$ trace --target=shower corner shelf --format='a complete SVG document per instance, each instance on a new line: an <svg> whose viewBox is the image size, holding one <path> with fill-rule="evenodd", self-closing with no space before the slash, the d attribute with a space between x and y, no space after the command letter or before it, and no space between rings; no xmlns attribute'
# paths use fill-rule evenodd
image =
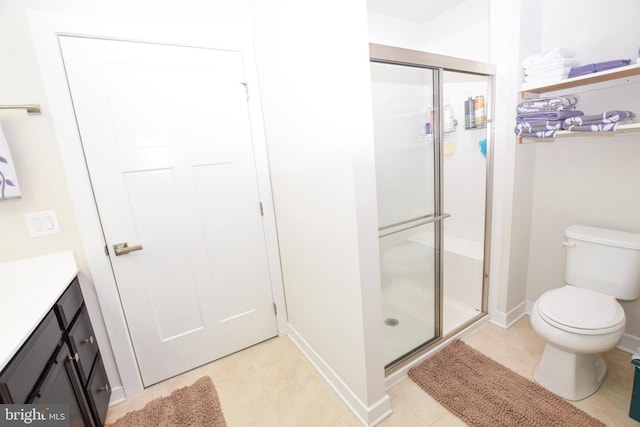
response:
<svg viewBox="0 0 640 427"><path fill-rule="evenodd" d="M602 89L634 83L640 82L640 63L613 69L577 77L562 80L552 84L537 86L533 85L531 86L523 85L520 94L521 98L527 98L527 95L542 96L548 96L553 93L562 92L566 93L570 89L579 89L588 86L593 89ZM640 123L634 123L632 124L620 125L615 131L609 132L583 132L559 131L554 138L537 138L519 137L517 142L521 143L552 142L558 139L592 137L608 137L623 134L640 133Z"/></svg>

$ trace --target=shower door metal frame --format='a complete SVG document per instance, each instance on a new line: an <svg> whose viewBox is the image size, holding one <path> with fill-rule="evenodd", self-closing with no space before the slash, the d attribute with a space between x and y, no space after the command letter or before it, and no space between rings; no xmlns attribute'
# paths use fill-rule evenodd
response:
<svg viewBox="0 0 640 427"><path fill-rule="evenodd" d="M390 374L423 354L443 340L442 332L443 318L443 284L442 280L443 260L443 240L442 223L449 215L442 211L444 153L443 152L444 130L443 104L444 72L448 71L479 75L487 78L488 84L485 106L487 140L486 165L485 213L481 311L479 315L452 331L450 335L454 335L486 315L488 310L488 295L491 231L493 175L493 147L494 85L495 67L491 64L443 55L371 43L369 44L370 62L382 63L429 69L434 71L434 127L433 131L434 145L434 192L435 196L434 215L380 230L379 238L411 228L430 223L435 223L436 256L435 269L435 336L400 359L385 367L386 374Z"/></svg>

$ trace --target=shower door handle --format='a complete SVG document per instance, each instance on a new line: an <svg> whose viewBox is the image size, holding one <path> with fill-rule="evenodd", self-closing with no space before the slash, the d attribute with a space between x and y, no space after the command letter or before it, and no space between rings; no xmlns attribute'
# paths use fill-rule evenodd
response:
<svg viewBox="0 0 640 427"><path fill-rule="evenodd" d="M447 213L443 213L440 215L426 218L415 221L397 226L393 226L389 228L383 229L379 229L379 237L384 237L414 228L423 225L432 223L438 221L443 220L451 216L451 215Z"/></svg>

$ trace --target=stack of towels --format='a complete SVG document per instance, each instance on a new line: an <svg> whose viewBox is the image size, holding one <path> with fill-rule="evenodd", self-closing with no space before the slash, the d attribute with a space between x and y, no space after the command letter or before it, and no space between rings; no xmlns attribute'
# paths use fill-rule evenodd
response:
<svg viewBox="0 0 640 427"><path fill-rule="evenodd" d="M575 132L612 132L617 130L618 125L631 123L636 116L632 111L622 110L614 110L596 114L586 114L576 109L577 103L577 96L557 96L551 97L525 100L517 105L516 126L514 130L518 137L535 138L554 138L559 130L565 130Z"/></svg>
<svg viewBox="0 0 640 427"><path fill-rule="evenodd" d="M579 61L572 57L576 54L572 49L557 47L545 53L532 55L524 59L522 63L525 75L524 81L528 84L541 84L553 82L564 79L568 77L572 67L579 65Z"/></svg>
<svg viewBox="0 0 640 427"><path fill-rule="evenodd" d="M577 102L577 97L573 96L558 96L553 97L525 100L517 105L517 111L515 132L517 136L521 137L540 138L554 138L558 131L562 129L564 120L585 115L582 111L575 110Z"/></svg>

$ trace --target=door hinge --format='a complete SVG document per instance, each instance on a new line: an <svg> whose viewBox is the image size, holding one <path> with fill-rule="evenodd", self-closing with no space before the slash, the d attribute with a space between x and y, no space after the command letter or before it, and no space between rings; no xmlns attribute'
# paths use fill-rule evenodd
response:
<svg viewBox="0 0 640 427"><path fill-rule="evenodd" d="M108 247L106 244L104 247L104 251L106 256L109 256Z"/></svg>
<svg viewBox="0 0 640 427"><path fill-rule="evenodd" d="M259 202L259 207L261 216L264 216L264 211L262 202Z"/></svg>
<svg viewBox="0 0 640 427"><path fill-rule="evenodd" d="M240 84L242 84L244 86L246 94L246 100L249 101L249 96L248 83L246 82L240 82Z"/></svg>
<svg viewBox="0 0 640 427"><path fill-rule="evenodd" d="M274 315L278 316L277 315L277 307L275 303L273 303Z"/></svg>

